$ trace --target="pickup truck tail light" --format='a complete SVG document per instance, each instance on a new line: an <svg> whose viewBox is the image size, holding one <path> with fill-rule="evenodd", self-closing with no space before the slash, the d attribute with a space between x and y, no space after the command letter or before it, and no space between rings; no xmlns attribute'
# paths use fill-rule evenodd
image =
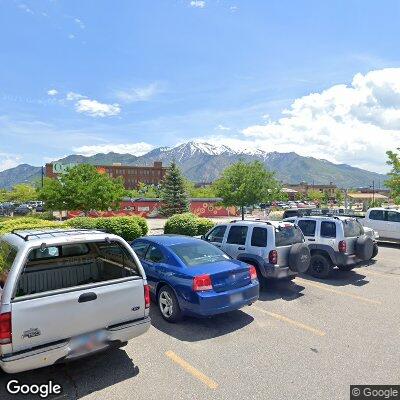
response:
<svg viewBox="0 0 400 400"><path fill-rule="evenodd" d="M9 344L12 342L12 335L11 316L11 312L8 312L0 314L0 345Z"/></svg>
<svg viewBox="0 0 400 400"><path fill-rule="evenodd" d="M193 282L193 291L205 291L212 290L212 284L210 275L207 274L194 277Z"/></svg>
<svg viewBox="0 0 400 400"><path fill-rule="evenodd" d="M278 254L276 250L271 250L269 253L269 263L274 264L274 265L278 263Z"/></svg>
<svg viewBox="0 0 400 400"><path fill-rule="evenodd" d="M257 278L257 272L255 267L251 265L249 267L250 279L252 280L256 280Z"/></svg>
<svg viewBox="0 0 400 400"><path fill-rule="evenodd" d="M150 289L148 284L144 285L144 295L145 309L148 309L150 306Z"/></svg>
<svg viewBox="0 0 400 400"><path fill-rule="evenodd" d="M339 252L344 253L347 251L347 246L346 241L343 240L339 242L338 246Z"/></svg>

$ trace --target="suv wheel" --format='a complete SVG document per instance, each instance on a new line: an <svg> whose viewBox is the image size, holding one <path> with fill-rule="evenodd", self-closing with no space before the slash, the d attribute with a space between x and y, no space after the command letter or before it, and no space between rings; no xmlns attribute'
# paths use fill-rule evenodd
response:
<svg viewBox="0 0 400 400"><path fill-rule="evenodd" d="M320 278L327 278L330 274L333 269L333 266L330 260L326 257L320 254L316 254L311 256L310 266L308 270L307 269L307 273L315 277Z"/></svg>
<svg viewBox="0 0 400 400"><path fill-rule="evenodd" d="M342 266L338 266L338 269L341 271L350 271L356 266L352 265L344 265Z"/></svg>
<svg viewBox="0 0 400 400"><path fill-rule="evenodd" d="M379 249L377 244L375 242L374 244L372 256L372 258L375 258L377 256Z"/></svg>
<svg viewBox="0 0 400 400"><path fill-rule="evenodd" d="M163 286L160 290L158 294L158 305L162 316L166 321L171 322L178 322L182 318L182 314L175 294L171 288L167 286Z"/></svg>

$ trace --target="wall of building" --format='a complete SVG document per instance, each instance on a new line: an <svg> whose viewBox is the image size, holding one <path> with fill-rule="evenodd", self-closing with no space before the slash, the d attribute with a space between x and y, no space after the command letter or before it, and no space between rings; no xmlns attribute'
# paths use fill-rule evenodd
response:
<svg viewBox="0 0 400 400"><path fill-rule="evenodd" d="M165 175L166 169L161 162L154 162L153 166L137 166L115 165L96 165L98 172L107 174L113 178L122 177L126 190L134 189L138 187L139 183L152 184L156 185L160 184ZM72 164L65 166L59 163L50 163L45 166L45 176L53 179L56 178L67 171L68 167L72 166Z"/></svg>

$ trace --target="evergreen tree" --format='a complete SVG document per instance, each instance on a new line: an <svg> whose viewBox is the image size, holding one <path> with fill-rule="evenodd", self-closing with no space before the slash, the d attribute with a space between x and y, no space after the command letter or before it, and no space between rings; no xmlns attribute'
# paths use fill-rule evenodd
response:
<svg viewBox="0 0 400 400"><path fill-rule="evenodd" d="M162 204L161 211L162 215L169 217L171 215L184 213L189 211L189 203L186 191L186 182L180 170L173 160L167 169L166 174L161 186L161 194Z"/></svg>

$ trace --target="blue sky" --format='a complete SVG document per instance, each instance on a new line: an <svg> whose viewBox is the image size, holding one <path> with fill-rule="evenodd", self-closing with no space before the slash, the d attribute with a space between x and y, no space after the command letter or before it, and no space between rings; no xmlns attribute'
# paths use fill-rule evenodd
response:
<svg viewBox="0 0 400 400"><path fill-rule="evenodd" d="M236 148L255 147L270 151L291 151L381 171L386 170L384 151L400 144L400 59L398 41L400 34L400 5L398 1L344 1L194 0L84 0L44 0L40 1L0 0L0 32L1 36L0 71L0 170L23 162L38 165L74 152L89 154L111 150L138 153L160 146L171 146L190 139L206 140L216 144L224 143ZM372 144L378 136L379 146Z"/></svg>

